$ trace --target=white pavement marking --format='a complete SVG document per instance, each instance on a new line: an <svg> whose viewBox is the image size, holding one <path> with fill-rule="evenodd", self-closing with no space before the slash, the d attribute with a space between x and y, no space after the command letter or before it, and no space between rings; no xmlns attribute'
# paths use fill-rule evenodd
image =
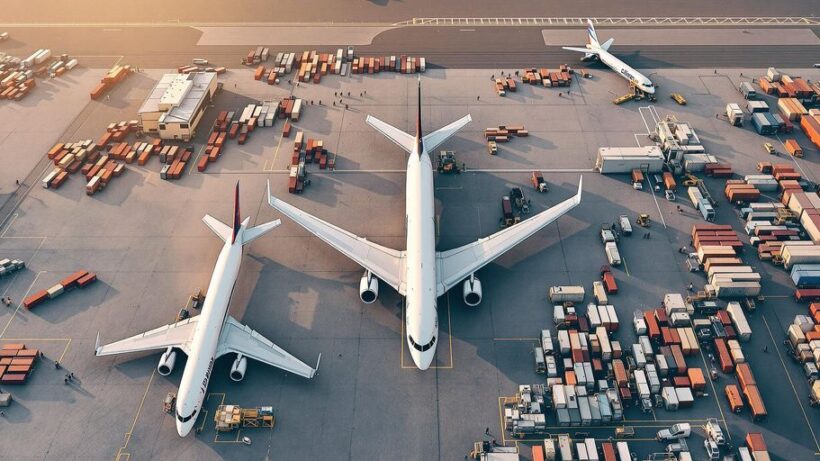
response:
<svg viewBox="0 0 820 461"><path fill-rule="evenodd" d="M777 26L811 26L820 25L820 18L812 17L611 17L589 18L549 17L509 18L440 18L414 18L393 24L397 26L527 26L550 27L585 26L587 19L591 20L597 26L626 27L655 27L664 26L668 27L695 26L730 26L747 27L760 26L764 27Z"/></svg>
<svg viewBox="0 0 820 461"><path fill-rule="evenodd" d="M279 46L312 45L324 45L330 43L343 43L349 45L370 45L374 37L393 28L389 26L365 26L357 27L335 26L321 26L317 27L307 26L292 27L284 26L255 26L251 24L240 26L222 26L192 27L202 32L197 44L199 46L255 46L261 43L275 43Z"/></svg>
<svg viewBox="0 0 820 461"><path fill-rule="evenodd" d="M820 45L820 38L809 28L774 28L768 29L716 28L694 28L674 29L659 27L660 28L616 29L600 29L596 32L601 39L613 38L616 45L641 46L650 43L657 46L754 46L774 45L783 46ZM586 38L575 29L543 29L542 34L545 46L578 46Z"/></svg>
<svg viewBox="0 0 820 461"><path fill-rule="evenodd" d="M659 203L657 199L651 179L651 175L647 174L647 180L649 183L653 199L656 205L656 207L659 213L659 216L663 225L666 230L667 226L663 214L660 208Z"/></svg>

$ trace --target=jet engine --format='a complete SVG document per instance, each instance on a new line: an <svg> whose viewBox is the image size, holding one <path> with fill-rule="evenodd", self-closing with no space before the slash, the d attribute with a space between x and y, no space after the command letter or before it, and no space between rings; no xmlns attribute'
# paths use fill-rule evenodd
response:
<svg viewBox="0 0 820 461"><path fill-rule="evenodd" d="M164 376L168 376L173 370L175 363L176 357L176 353L170 346L162 355L159 362L157 369L160 375Z"/></svg>
<svg viewBox="0 0 820 461"><path fill-rule="evenodd" d="M378 296L379 286L378 278L374 277L369 271L366 271L360 281L360 299L366 304L371 304L376 301Z"/></svg>
<svg viewBox="0 0 820 461"><path fill-rule="evenodd" d="M230 377L233 381L238 382L243 380L247 367L247 358L239 354L236 358L232 365L230 372Z"/></svg>
<svg viewBox="0 0 820 461"><path fill-rule="evenodd" d="M471 307L477 306L482 301L482 286L480 280L473 275L471 275L469 279L465 280L463 287L463 299L465 304Z"/></svg>

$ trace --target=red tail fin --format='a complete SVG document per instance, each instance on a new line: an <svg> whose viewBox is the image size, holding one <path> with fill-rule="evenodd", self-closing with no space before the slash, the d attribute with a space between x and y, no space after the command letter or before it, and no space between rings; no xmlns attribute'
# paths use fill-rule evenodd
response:
<svg viewBox="0 0 820 461"><path fill-rule="evenodd" d="M418 155L421 155L423 150L423 141L422 124L421 113L422 109L421 92L421 82L419 76L418 83L418 103L417 122L416 139Z"/></svg>
<svg viewBox="0 0 820 461"><path fill-rule="evenodd" d="M239 182L237 181L235 189L235 197L234 212L233 225L232 244L235 243L238 234L241 226L240 204L239 197Z"/></svg>

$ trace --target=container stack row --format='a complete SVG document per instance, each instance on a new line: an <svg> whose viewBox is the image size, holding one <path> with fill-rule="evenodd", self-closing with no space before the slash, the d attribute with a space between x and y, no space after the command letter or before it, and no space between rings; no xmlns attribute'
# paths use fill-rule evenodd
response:
<svg viewBox="0 0 820 461"><path fill-rule="evenodd" d="M739 254L743 247L738 235L729 225L699 224L693 226L691 235L693 247L697 253L698 260L706 271L708 283L707 292L713 292L718 298L726 298L756 296L760 293L761 287L760 281L761 277L751 266L745 265L740 261Z"/></svg>
<svg viewBox="0 0 820 461"><path fill-rule="evenodd" d="M572 78L574 74L574 70L565 64L559 66L558 71L551 71L546 68L534 68L524 69L521 73L522 82L535 85L540 84L547 87L561 87L570 86L572 82Z"/></svg>
<svg viewBox="0 0 820 461"><path fill-rule="evenodd" d="M47 289L38 291L24 299L23 304L26 309L30 309L48 300L56 298L62 294L75 288L83 288L96 281L97 277L95 273L84 270L80 270L63 279L58 283Z"/></svg>
<svg viewBox="0 0 820 461"><path fill-rule="evenodd" d="M106 75L102 78L100 83L91 91L90 96L92 100L98 99L127 77L131 72L131 65L116 65L106 73Z"/></svg>
<svg viewBox="0 0 820 461"><path fill-rule="evenodd" d="M3 345L0 351L0 384L10 385L13 384L25 384L33 369L36 361L41 353L36 349L30 349L26 348L25 344L17 343L8 343Z"/></svg>
<svg viewBox="0 0 820 461"><path fill-rule="evenodd" d="M61 76L78 65L78 60L65 54L53 59L51 50L43 48L37 50L25 59L21 59L8 55L0 55L0 99L19 100L26 96L36 85L36 78L56 78Z"/></svg>
<svg viewBox="0 0 820 461"><path fill-rule="evenodd" d="M788 326L786 332L787 342L792 358L802 367L807 380L817 380L820 376L820 303L810 303L807 313L795 316L792 323ZM815 405L820 404L820 394L816 394L812 388L811 402Z"/></svg>
<svg viewBox="0 0 820 461"><path fill-rule="evenodd" d="M498 127L488 128L484 129L484 136L487 141L508 142L512 136L523 137L528 137L528 132L523 125L513 126L499 125Z"/></svg>

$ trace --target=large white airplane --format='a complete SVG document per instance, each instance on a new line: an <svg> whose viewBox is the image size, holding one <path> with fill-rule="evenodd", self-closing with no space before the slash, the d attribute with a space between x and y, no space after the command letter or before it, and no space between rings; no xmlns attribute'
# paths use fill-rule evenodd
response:
<svg viewBox="0 0 820 461"><path fill-rule="evenodd" d="M375 302L379 289L379 278L406 297L406 338L412 359L419 369L426 370L434 359L438 329L437 298L463 280L463 300L469 307L478 306L482 297L482 286L475 272L579 204L581 199L581 181L577 194L561 203L520 223L474 242L448 251L435 251L436 234L433 175L431 160L428 154L472 120L468 115L426 136L422 134L421 111L421 83L419 80L417 125L415 137L371 116L367 117L366 122L408 153L406 188L406 251L399 251L381 246L308 214L289 204L272 196L267 185L270 205L363 267L365 271L359 283L360 299L367 304Z"/></svg>
<svg viewBox="0 0 820 461"><path fill-rule="evenodd" d="M595 30L592 21L588 19L588 42L584 48L576 47L562 47L563 49L585 53L583 60L598 59L603 63L636 86L638 89L647 94L654 94L656 89L655 85L646 77L607 51L615 40L611 38L604 43L600 44Z"/></svg>
<svg viewBox="0 0 820 461"><path fill-rule="evenodd" d="M165 350L160 359L157 370L164 377L173 372L177 348L189 356L180 383L175 412L177 433L183 438L190 432L195 423L204 400L215 359L232 352L236 357L230 371L230 378L234 381L242 381L247 368L247 357L307 378L313 378L318 367L312 368L288 353L257 332L228 315L228 309L241 264L243 247L281 224L280 219L248 228L249 217L240 222L239 199L239 183L236 188L233 228L208 215L203 216L204 223L225 242L216 262L203 306L199 315L103 346L98 332L95 347L95 355L100 356L154 350Z"/></svg>

